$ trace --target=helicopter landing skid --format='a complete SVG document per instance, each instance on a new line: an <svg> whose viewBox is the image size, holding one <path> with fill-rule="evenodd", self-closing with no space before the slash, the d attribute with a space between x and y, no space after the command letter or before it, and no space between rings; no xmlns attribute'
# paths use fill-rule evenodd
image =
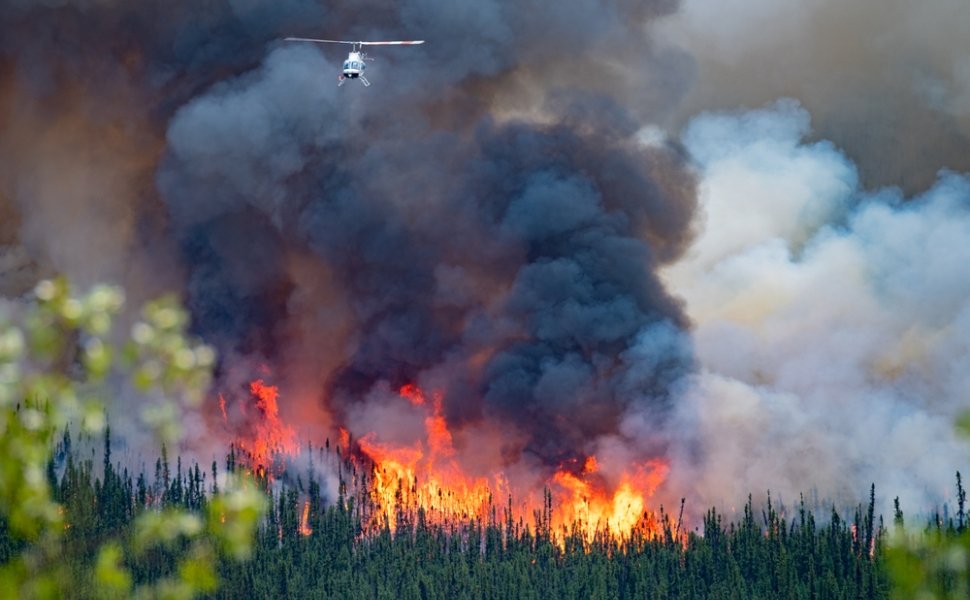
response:
<svg viewBox="0 0 970 600"><path fill-rule="evenodd" d="M371 85L369 81L361 74L359 77L360 81L362 82L365 87L369 87Z"/></svg>

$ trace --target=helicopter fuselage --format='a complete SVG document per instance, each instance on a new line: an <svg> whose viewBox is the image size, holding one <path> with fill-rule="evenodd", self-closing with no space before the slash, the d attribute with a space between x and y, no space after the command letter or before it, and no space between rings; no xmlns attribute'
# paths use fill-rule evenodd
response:
<svg viewBox="0 0 970 600"><path fill-rule="evenodd" d="M348 54L347 58L343 64L342 75L346 78L356 79L362 76L366 66L363 54L361 52L353 51Z"/></svg>

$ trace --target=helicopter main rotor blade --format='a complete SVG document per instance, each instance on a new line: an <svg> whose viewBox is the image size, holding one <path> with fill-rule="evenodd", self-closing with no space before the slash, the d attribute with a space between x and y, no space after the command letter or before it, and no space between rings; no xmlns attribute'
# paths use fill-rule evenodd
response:
<svg viewBox="0 0 970 600"><path fill-rule="evenodd" d="M301 41L319 43L327 43L350 44L359 44L362 42L348 41L332 40L311 38L295 37L288 37L283 41Z"/></svg>
<svg viewBox="0 0 970 600"><path fill-rule="evenodd" d="M319 43L332 43L358 45L414 45L423 44L424 40L381 41L354 41L332 40L312 38L296 37L287 37L284 41L301 41Z"/></svg>
<svg viewBox="0 0 970 600"><path fill-rule="evenodd" d="M423 44L425 40L411 40L409 41L362 41L356 43L363 45L414 45Z"/></svg>

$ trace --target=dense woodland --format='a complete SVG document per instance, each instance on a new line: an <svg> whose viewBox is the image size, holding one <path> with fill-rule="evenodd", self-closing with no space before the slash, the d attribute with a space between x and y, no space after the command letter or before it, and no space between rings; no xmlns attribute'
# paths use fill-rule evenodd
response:
<svg viewBox="0 0 970 600"><path fill-rule="evenodd" d="M867 506L860 506L849 516L832 510L819 518L803 504L783 512L769 501L762 509L749 500L736 521L710 510L696 530L682 534L678 518L662 512L659 535L636 534L622 542L603 535L589 542L580 534L550 530L551 501L529 523L512 519L507 508L496 508L486 522L431 524L422 512L400 511L394 534L387 526L376 527L364 493L347 493L367 478L352 460L327 446L314 450L321 458L341 461L340 497L323 503L312 469L294 478L266 476L261 468L256 476L273 505L259 531L254 555L246 562L223 561L217 598L477 598L820 599L872 599L890 596L884 549L886 525L874 512L874 487ZM65 434L46 473L67 518L68 562L82 583L100 544L109 539L128 539L130 522L139 512L174 506L196 511L204 508L220 469L241 471L244 462L233 448L222 464L188 466L161 453L151 473L132 473L112 462L110 431L100 452L78 450ZM179 545L138 556L126 548L126 560L138 581L147 582L172 571ZM954 517L937 517L931 526L944 533L964 530L963 490L958 479L960 506ZM0 521L0 564L20 547ZM79 599L97 595L80 582L75 591ZM903 519L897 505L895 520Z"/></svg>

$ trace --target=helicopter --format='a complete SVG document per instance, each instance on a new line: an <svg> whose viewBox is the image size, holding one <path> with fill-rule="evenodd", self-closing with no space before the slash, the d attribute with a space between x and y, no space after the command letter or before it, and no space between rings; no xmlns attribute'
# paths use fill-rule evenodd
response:
<svg viewBox="0 0 970 600"><path fill-rule="evenodd" d="M342 71L338 78L338 87L343 85L349 79L359 79L366 88L371 85L364 75L366 66L365 61L374 59L369 58L362 51L362 46L383 45L416 45L423 44L425 40L385 41L349 41L296 37L287 37L284 41L297 41L319 43L352 44L352 48L343 64Z"/></svg>

